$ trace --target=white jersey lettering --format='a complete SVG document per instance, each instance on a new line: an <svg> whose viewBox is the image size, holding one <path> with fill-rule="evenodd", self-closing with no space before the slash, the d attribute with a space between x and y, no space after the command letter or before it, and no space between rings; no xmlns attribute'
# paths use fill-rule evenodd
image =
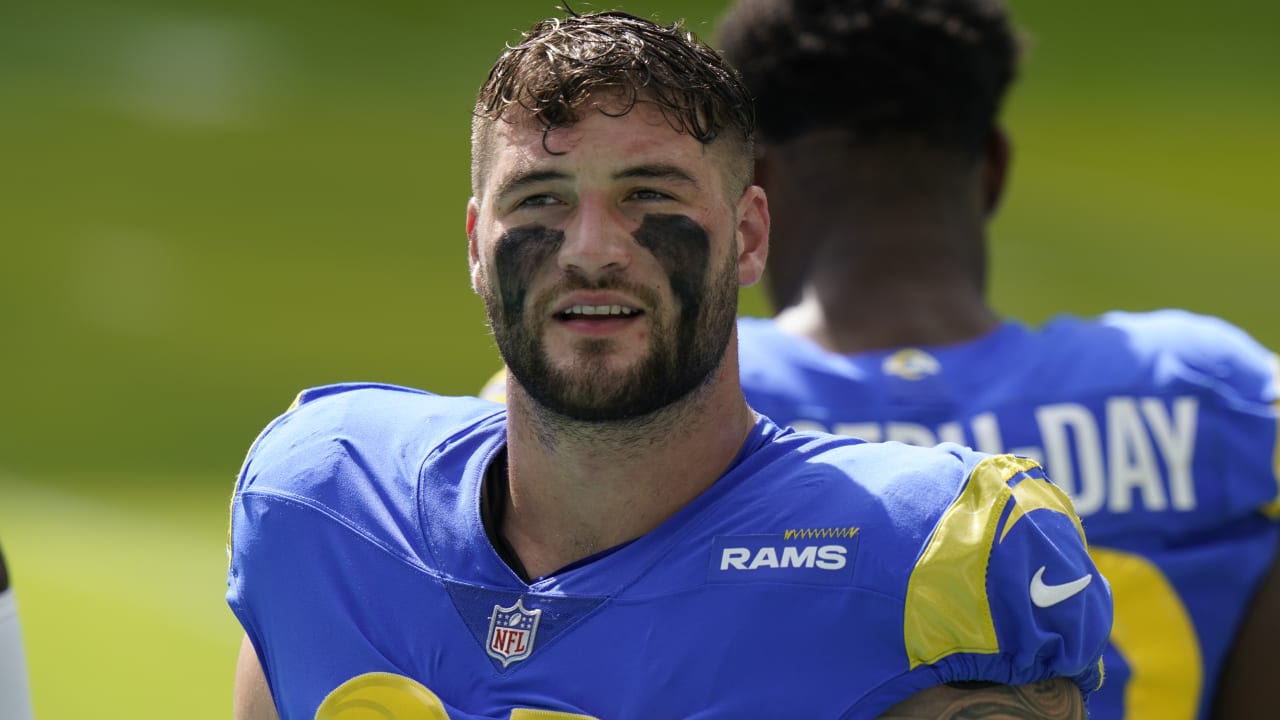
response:
<svg viewBox="0 0 1280 720"><path fill-rule="evenodd" d="M1007 452L1031 458L1043 465L1048 475L1073 499L1077 513L1084 516L1104 510L1120 513L1141 509L1152 511L1189 511L1197 509L1193 468L1199 404L1194 395L1171 398L1115 396L1106 399L1098 416L1081 403L1052 403L1033 408L1040 445L1007 446L997 412L983 412L963 421L949 421L932 428L922 424L902 421L878 422L838 422L829 427L815 420L801 419L789 423L798 430L827 431L861 438L870 442L894 441L931 447L939 442L951 442L993 454Z"/></svg>

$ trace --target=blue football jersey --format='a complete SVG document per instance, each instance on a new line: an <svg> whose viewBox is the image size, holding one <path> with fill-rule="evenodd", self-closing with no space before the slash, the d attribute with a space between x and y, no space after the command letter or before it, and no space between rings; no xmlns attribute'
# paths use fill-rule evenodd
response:
<svg viewBox="0 0 1280 720"><path fill-rule="evenodd" d="M962 680L1022 684L1057 676L1073 679L1086 694L1098 686L1112 611L1109 589L1085 550L1082 528L1065 495L1027 459L982 454L954 445L925 448L785 430L762 418L723 477L649 534L526 583L498 556L487 535L479 505L484 476L507 441L505 407L475 398L449 398L393 386L347 385L311 390L265 430L249 453L233 498L228 601L254 645L282 719L329 720L386 717L438 720L871 718L925 687Z"/></svg>
<svg viewBox="0 0 1280 720"><path fill-rule="evenodd" d="M739 325L743 385L752 406L782 424L861 437L926 445L949 441L989 452L1010 452L1039 460L1051 478L1070 495L1083 521L1095 562L1113 586L1116 625L1105 659L1107 683L1089 701L1094 720L1140 719L1183 720L1206 717L1216 681L1251 596L1272 561L1277 542L1277 358L1240 330L1220 320L1173 310L1148 313L1112 313L1093 320L1062 317L1035 331L1012 321L974 342L840 356L778 330L771 320L743 319Z"/></svg>

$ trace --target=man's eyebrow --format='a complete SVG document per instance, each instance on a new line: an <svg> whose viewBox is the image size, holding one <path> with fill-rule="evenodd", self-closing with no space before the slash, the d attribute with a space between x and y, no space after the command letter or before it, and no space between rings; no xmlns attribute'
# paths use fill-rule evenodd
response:
<svg viewBox="0 0 1280 720"><path fill-rule="evenodd" d="M528 186L548 181L569 179L569 175L563 172L555 170L541 170L515 174L505 180L496 188L495 197L500 199L508 195L515 193Z"/></svg>
<svg viewBox="0 0 1280 720"><path fill-rule="evenodd" d="M697 187L698 183L695 178L679 166L668 164L649 164L629 167L613 175L613 179L661 179L675 181Z"/></svg>

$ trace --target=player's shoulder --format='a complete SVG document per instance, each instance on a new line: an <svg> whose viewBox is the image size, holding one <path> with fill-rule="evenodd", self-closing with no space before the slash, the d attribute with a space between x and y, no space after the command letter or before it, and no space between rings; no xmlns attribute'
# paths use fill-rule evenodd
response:
<svg viewBox="0 0 1280 720"><path fill-rule="evenodd" d="M1081 522L1065 492L1053 484L1034 460L1010 454L987 454L950 443L925 448L893 442L869 443L817 433L785 432L775 442L786 451L771 470L789 487L774 487L761 494L772 499L775 519L785 521L780 527L817 528L815 537L828 538L835 529L848 528L854 582L887 597L901 598L899 637L904 640L908 672L885 690L904 691L914 684L980 679L1021 684L1058 676L1071 677L1086 693L1097 687L1100 676L1097 662L1110 624L1110 595L1088 556ZM1041 597L1036 575L1050 572L1048 583L1073 582L1071 600Z"/></svg>
<svg viewBox="0 0 1280 720"><path fill-rule="evenodd" d="M895 442L870 443L842 436L787 430L779 434L776 442L782 452L776 463L768 469L769 483L790 488L808 487L821 503L837 509L842 505L856 507L861 514L872 508L880 524L920 537L928 533L948 507L971 483L1003 485L1013 481L1018 469L1007 460L1011 456L992 456L952 443L924 447Z"/></svg>
<svg viewBox="0 0 1280 720"><path fill-rule="evenodd" d="M912 554L925 551L925 543L938 543L983 557L1028 514L1051 514L1076 532L1065 536L1066 541L1083 545L1084 539L1080 520L1067 494L1049 480L1041 466L1032 459L1009 454L986 454L952 443L923 447L895 442L869 443L820 433L788 432L780 440L792 445L778 466L770 469L771 483L780 483L793 489L769 491L774 498L798 497L801 505L821 505L837 513L853 511L887 543L908 548ZM797 487L812 488L807 498L796 491ZM972 535L973 527L984 529Z"/></svg>
<svg viewBox="0 0 1280 720"><path fill-rule="evenodd" d="M756 366L769 367L780 363L788 365L822 363L829 359L830 354L809 340L783 331L774 319L743 316L737 320L737 330L740 353L748 370Z"/></svg>
<svg viewBox="0 0 1280 720"><path fill-rule="evenodd" d="M1042 468L1033 459L1007 454L986 454L952 443L944 443L930 448L891 442L865 444L861 452L865 457L854 470L853 479L883 502L892 518L916 518L917 529L935 537L954 531L955 515L971 519L982 517L989 528L1018 520L1004 512L1007 505L1019 504L1024 512L1033 509L1046 509L1063 515L1079 523L1068 496L1048 480ZM980 542L973 549L980 553L986 552L990 545Z"/></svg>
<svg viewBox="0 0 1280 720"><path fill-rule="evenodd" d="M776 342L776 338L779 334L773 319L747 316L740 316L737 321L737 326L740 342L746 339L753 343L758 342L765 343Z"/></svg>
<svg viewBox="0 0 1280 720"><path fill-rule="evenodd" d="M360 462L382 463L424 457L434 447L486 420L503 414L503 406L477 398L441 396L422 390L379 383L349 383L317 387L302 391L284 413L271 422L252 445L241 474L240 489L254 486L263 491L271 483L286 484L307 476L310 469Z"/></svg>
<svg viewBox="0 0 1280 720"><path fill-rule="evenodd" d="M739 371L742 384L752 405L766 412L781 412L808 398L820 397L834 383L841 395L850 402L873 378L856 359L826 350L808 339L784 332L773 319L743 317L738 319Z"/></svg>
<svg viewBox="0 0 1280 720"><path fill-rule="evenodd" d="M1207 386L1214 390L1252 399L1275 398L1278 369L1276 355L1239 327L1221 318L1178 309L1165 309L1145 312L1112 311L1094 318L1060 317L1047 324L1042 333L1048 345L1062 349L1062 357L1077 361L1115 364L1122 362L1151 375L1158 381L1176 378Z"/></svg>
<svg viewBox="0 0 1280 720"><path fill-rule="evenodd" d="M287 411L276 422L281 426L297 425L304 433L319 430L338 430L386 437L388 432L400 428L413 427L414 432L428 431L433 435L449 431L452 427L501 412L502 406L493 402L471 397L437 395L428 391L396 385L373 383L345 383L312 388L301 391Z"/></svg>
<svg viewBox="0 0 1280 720"><path fill-rule="evenodd" d="M830 467L833 471L850 477L854 483L870 488L891 484L917 482L926 478L947 478L949 482L961 480L974 467L991 456L954 443L943 443L928 447L895 442L868 442L844 436L812 431L784 430L779 432L776 442L786 445L786 461L808 469Z"/></svg>
<svg viewBox="0 0 1280 720"><path fill-rule="evenodd" d="M499 408L494 403L473 397L439 395L426 390L384 383L342 383L310 388L301 391L290 406L289 411L324 413L339 413L348 418L408 413L440 418L469 416L478 413L490 413Z"/></svg>
<svg viewBox="0 0 1280 720"><path fill-rule="evenodd" d="M1191 368L1221 379L1257 383L1268 382L1274 369L1275 355L1242 329L1222 318L1173 309L1142 313L1114 312L1100 316L1099 321L1103 326L1123 329L1136 349L1155 355L1174 357Z"/></svg>
<svg viewBox="0 0 1280 720"><path fill-rule="evenodd" d="M901 633L911 670L902 681L909 684L922 673L932 682L974 679L1020 684L1067 676L1087 695L1101 684L1100 656L1112 621L1109 588L1089 558L1082 523L1066 493L1051 482L1034 459L1008 454L987 454L948 444L930 448L904 447L889 443L868 445L866 450L881 479L865 478L861 485L872 488L895 532L887 534L872 527L863 540L870 554L895 560L879 585L903 597ZM1039 579L1043 574L1054 583L1068 581L1055 597L1041 591ZM895 546L874 543L876 533ZM891 469L900 462L906 471Z"/></svg>

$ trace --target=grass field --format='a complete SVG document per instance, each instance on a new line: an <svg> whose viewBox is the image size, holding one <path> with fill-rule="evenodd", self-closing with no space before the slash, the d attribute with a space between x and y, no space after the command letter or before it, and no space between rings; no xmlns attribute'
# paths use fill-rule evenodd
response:
<svg viewBox="0 0 1280 720"><path fill-rule="evenodd" d="M223 602L226 528L226 478L88 476L0 477L0 527L4 528L5 549L12 560L31 673L35 708L39 718L229 718L230 690L239 629Z"/></svg>
<svg viewBox="0 0 1280 720"><path fill-rule="evenodd" d="M0 369L6 382L0 421L0 539L9 557L26 630L37 713L41 719L228 718L231 675L239 632L223 601L227 494L243 453L258 430L304 386L343 380L384 380L460 394L476 389L496 363L466 276L462 210L468 195L466 138L471 96L502 44L554 5L516 0L464 4L395 0L308 4L266 0L19 0L0 11L0 236L5 256L0 263ZM1162 3L1157 13L1110 1L1015 3L1035 42L1005 117L1017 144L1011 188L992 233L992 292L999 309L1035 323L1054 313L1179 306L1229 317L1274 348L1280 348L1278 179L1280 156L1280 47L1273 41L1280 5L1262 0ZM634 12L677 18L707 36L721 2L624 2ZM757 293L743 295L747 313L766 312Z"/></svg>

